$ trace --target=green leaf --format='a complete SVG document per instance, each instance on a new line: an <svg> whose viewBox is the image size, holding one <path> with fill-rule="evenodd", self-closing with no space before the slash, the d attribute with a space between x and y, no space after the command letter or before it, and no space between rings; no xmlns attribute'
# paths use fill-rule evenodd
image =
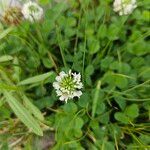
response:
<svg viewBox="0 0 150 150"><path fill-rule="evenodd" d="M78 105L82 107L86 107L90 100L90 95L87 93L83 93L79 100L78 101Z"/></svg>
<svg viewBox="0 0 150 150"><path fill-rule="evenodd" d="M105 57L105 58L101 60L101 68L104 70L108 68L109 68L109 67L113 61L115 59L113 57L109 56Z"/></svg>
<svg viewBox="0 0 150 150"><path fill-rule="evenodd" d="M68 17L66 20L66 25L72 27L76 26L76 19L73 17Z"/></svg>
<svg viewBox="0 0 150 150"><path fill-rule="evenodd" d="M126 88L128 84L128 81L125 77L121 76L117 76L115 77L116 83L115 81L116 86L122 89L122 88Z"/></svg>
<svg viewBox="0 0 150 150"><path fill-rule="evenodd" d="M105 113L100 116L100 120L99 121L104 124L108 124L110 118L110 114L111 113L107 112Z"/></svg>
<svg viewBox="0 0 150 150"><path fill-rule="evenodd" d="M84 123L82 119L79 117L75 118L75 119L73 123L74 134L76 138L77 136L78 138L82 136L82 132L81 129Z"/></svg>
<svg viewBox="0 0 150 150"><path fill-rule="evenodd" d="M125 124L128 124L129 123L129 119L128 118L125 114L121 112L117 112L116 114L115 112L115 119Z"/></svg>
<svg viewBox="0 0 150 150"><path fill-rule="evenodd" d="M145 21L149 22L150 11L146 10L144 10L142 14L142 19Z"/></svg>
<svg viewBox="0 0 150 150"><path fill-rule="evenodd" d="M94 73L94 69L93 65L88 65L85 70L85 74L92 75Z"/></svg>
<svg viewBox="0 0 150 150"><path fill-rule="evenodd" d="M109 71L107 72L106 72L103 78L103 81L107 83L112 86L116 86L120 88L121 89L126 88L128 84L128 80L127 77L129 77L122 74L117 74Z"/></svg>
<svg viewBox="0 0 150 150"><path fill-rule="evenodd" d="M107 34L106 35L107 31L106 25L102 24L103 25L99 25L101 26L99 27L97 35L99 39L100 38L103 39Z"/></svg>
<svg viewBox="0 0 150 150"><path fill-rule="evenodd" d="M127 63L117 62L119 61L115 61L110 64L110 69L115 70L116 70L120 73L125 73L125 74L129 73L130 69L130 67Z"/></svg>
<svg viewBox="0 0 150 150"><path fill-rule="evenodd" d="M20 81L21 69L19 62L19 59L16 57L14 57L13 64L14 64L13 68L14 72L13 75L13 79L17 82L19 82Z"/></svg>
<svg viewBox="0 0 150 150"><path fill-rule="evenodd" d="M92 54L94 54L99 51L100 47L100 45L99 41L94 38L92 38L88 40L89 53Z"/></svg>
<svg viewBox="0 0 150 150"><path fill-rule="evenodd" d="M42 97L42 98L35 101L34 102L39 109L42 109L46 107L50 107L53 106L54 103L57 98L52 96L51 97L49 96L45 96L47 97Z"/></svg>
<svg viewBox="0 0 150 150"><path fill-rule="evenodd" d="M150 145L150 139L149 135L147 135L141 134L139 138L143 143L148 145L149 143Z"/></svg>
<svg viewBox="0 0 150 150"><path fill-rule="evenodd" d="M103 146L103 148L101 149L106 150L115 150L114 143L106 141L104 141Z"/></svg>
<svg viewBox="0 0 150 150"><path fill-rule="evenodd" d="M85 80L88 85L91 85L92 84L91 75L94 73L94 69L93 65L88 65L85 70Z"/></svg>
<svg viewBox="0 0 150 150"><path fill-rule="evenodd" d="M7 29L2 32L1 31L0 37L0 41L2 39L10 33L13 29L13 27L11 27Z"/></svg>
<svg viewBox="0 0 150 150"><path fill-rule="evenodd" d="M0 90L6 89L7 90L18 90L18 87L16 86L5 84L0 82Z"/></svg>
<svg viewBox="0 0 150 150"><path fill-rule="evenodd" d="M145 61L144 58L140 57L134 57L131 62L131 65L135 68L142 67L140 66L144 65Z"/></svg>
<svg viewBox="0 0 150 150"><path fill-rule="evenodd" d="M95 134L95 138L99 138L97 139L102 138L104 138L106 132L105 128L106 129L103 125L104 128L101 127L103 126L99 126L99 122L95 120L91 120L93 121L90 121L90 127L94 133Z"/></svg>
<svg viewBox="0 0 150 150"><path fill-rule="evenodd" d="M102 114L105 110L105 104L102 102L98 103L97 102L96 114Z"/></svg>
<svg viewBox="0 0 150 150"><path fill-rule="evenodd" d="M36 83L46 80L46 79L51 77L52 75L53 77L54 72L50 72L43 74L32 77L24 80L18 83L18 85L24 85Z"/></svg>
<svg viewBox="0 0 150 150"><path fill-rule="evenodd" d="M150 67L149 66L145 66L140 68L140 72L139 77L141 77L146 80L149 80L150 78Z"/></svg>
<svg viewBox="0 0 150 150"><path fill-rule="evenodd" d="M91 86L92 85L92 81L90 76L87 74L86 75L85 80L87 84L87 85Z"/></svg>
<svg viewBox="0 0 150 150"><path fill-rule="evenodd" d="M119 29L116 25L117 24L111 24L108 29L107 32L107 36L109 40L115 40L119 38L119 35L118 35L120 27Z"/></svg>
<svg viewBox="0 0 150 150"><path fill-rule="evenodd" d="M72 113L72 114L76 112L77 110L78 109L76 104L72 102L69 102L63 106L64 111L68 113Z"/></svg>
<svg viewBox="0 0 150 150"><path fill-rule="evenodd" d="M82 119L83 118L77 117L76 116L74 127L76 129L81 129L84 123Z"/></svg>
<svg viewBox="0 0 150 150"><path fill-rule="evenodd" d="M144 41L144 39L140 40L137 41L136 39L136 42L128 43L127 48L128 51L133 54L137 56L141 56L145 55L149 53L149 49L146 47L149 47L149 44Z"/></svg>
<svg viewBox="0 0 150 150"><path fill-rule="evenodd" d="M66 10L67 6L67 4L62 2L57 4L53 7L51 7L53 8L49 10L48 14L51 19L50 19L52 24L57 20L62 13Z"/></svg>
<svg viewBox="0 0 150 150"><path fill-rule="evenodd" d="M0 121L1 121L5 119L10 119L12 114L12 111L4 106L0 108L0 117L1 115ZM1 127L2 127L2 126L1 125Z"/></svg>
<svg viewBox="0 0 150 150"><path fill-rule="evenodd" d="M129 106L128 106L125 111L125 114L131 118L133 119L139 116L139 109L137 104L133 104Z"/></svg>
<svg viewBox="0 0 150 150"><path fill-rule="evenodd" d="M5 103L4 97L3 96L0 100L0 107L2 107Z"/></svg>
<svg viewBox="0 0 150 150"><path fill-rule="evenodd" d="M6 99L6 100L10 106L11 108L21 121L30 129L36 134L40 136L43 136L43 132L39 124L32 116L24 106L17 100L16 99L16 98L11 95L13 94L8 93L10 92L4 91L4 95Z"/></svg>
<svg viewBox="0 0 150 150"><path fill-rule="evenodd" d="M96 13L95 18L96 16L97 21L101 19L105 12L105 8L104 5L101 5L96 8L98 9L94 8L96 9Z"/></svg>
<svg viewBox="0 0 150 150"><path fill-rule="evenodd" d="M52 68L53 66L53 64L50 59L47 58L43 58L42 60L45 67L48 68Z"/></svg>
<svg viewBox="0 0 150 150"><path fill-rule="evenodd" d="M34 105L32 104L28 98L28 96L27 98L24 94L23 97L22 96L24 104L27 109L38 119L41 121L44 121L44 118L42 114L38 108Z"/></svg>
<svg viewBox="0 0 150 150"><path fill-rule="evenodd" d="M39 0L39 3L43 5L48 5L49 4L49 0Z"/></svg>
<svg viewBox="0 0 150 150"><path fill-rule="evenodd" d="M115 96L115 101L116 101L121 109L122 110L124 110L126 106L126 102L124 98L123 100L123 97L118 95Z"/></svg>
<svg viewBox="0 0 150 150"><path fill-rule="evenodd" d="M8 61L13 60L13 57L9 55L4 55L0 57L0 62L4 62Z"/></svg>

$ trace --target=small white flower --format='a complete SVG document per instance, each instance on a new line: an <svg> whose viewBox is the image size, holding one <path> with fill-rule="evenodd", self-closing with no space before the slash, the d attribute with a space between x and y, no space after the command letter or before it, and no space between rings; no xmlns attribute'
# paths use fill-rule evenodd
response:
<svg viewBox="0 0 150 150"><path fill-rule="evenodd" d="M136 4L136 0L115 0L113 4L114 10L113 8L114 11L119 13L119 15L127 15L132 13L133 11L137 6Z"/></svg>
<svg viewBox="0 0 150 150"><path fill-rule="evenodd" d="M41 19L42 19L43 15L43 10L37 3L30 1L24 4L22 9L22 13L24 16L24 18L32 22L37 21Z"/></svg>
<svg viewBox="0 0 150 150"><path fill-rule="evenodd" d="M75 97L81 98L80 97L82 94L81 90L83 87L83 85L81 81L81 77L80 73L76 74L78 73L72 73L70 69L68 73L66 73L63 71L58 74L60 75L56 77L56 82L53 83L53 86L56 90L57 95L61 101L65 101L67 104L67 102L69 99L73 99Z"/></svg>
<svg viewBox="0 0 150 150"><path fill-rule="evenodd" d="M18 25L21 21L23 16L21 10L21 3L17 0L1 0L0 3L0 20L5 23L9 25Z"/></svg>
<svg viewBox="0 0 150 150"><path fill-rule="evenodd" d="M9 9L11 7L21 7L21 5L19 1L17 0L0 0L0 15L4 15L2 14Z"/></svg>

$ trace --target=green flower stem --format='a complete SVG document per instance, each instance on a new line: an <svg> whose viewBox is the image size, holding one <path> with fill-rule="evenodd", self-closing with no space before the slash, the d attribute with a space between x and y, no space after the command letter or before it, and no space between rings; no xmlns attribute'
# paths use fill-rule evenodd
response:
<svg viewBox="0 0 150 150"><path fill-rule="evenodd" d="M49 58L52 62L54 66L56 72L58 73L58 68L53 58L51 53L49 52L48 51L48 56Z"/></svg>
<svg viewBox="0 0 150 150"><path fill-rule="evenodd" d="M82 67L82 76L83 80L82 78L83 82L84 84L84 76L85 62L86 48L86 44L87 40L86 33L84 33L84 49L83 54ZM85 17L85 30L86 32L87 24L87 17ZM86 8L83 8L83 11L85 15L87 11L87 6Z"/></svg>
<svg viewBox="0 0 150 150"><path fill-rule="evenodd" d="M84 81L84 72L85 64L85 60L86 48L86 36L85 34L84 43L84 50L82 64L82 73L83 83Z"/></svg>
<svg viewBox="0 0 150 150"><path fill-rule="evenodd" d="M58 44L60 49L60 52L62 57L63 63L65 67L66 68L67 68L67 64L65 59L65 55L63 50L61 46L62 39L60 31L61 30L57 27L59 26L56 26L56 31Z"/></svg>
<svg viewBox="0 0 150 150"><path fill-rule="evenodd" d="M77 27L76 35L74 47L74 54L75 54L77 50L78 40L78 36L80 25L81 20L82 8L80 6L80 13L78 14L80 14L78 18L78 22Z"/></svg>

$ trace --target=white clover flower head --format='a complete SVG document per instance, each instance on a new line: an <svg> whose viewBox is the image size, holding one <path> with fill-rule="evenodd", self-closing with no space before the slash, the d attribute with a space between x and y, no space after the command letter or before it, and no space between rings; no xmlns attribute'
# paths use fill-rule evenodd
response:
<svg viewBox="0 0 150 150"><path fill-rule="evenodd" d="M17 0L0 0L0 15L4 15L2 14L11 7L11 8L14 7L21 7L21 3Z"/></svg>
<svg viewBox="0 0 150 150"><path fill-rule="evenodd" d="M43 10L37 3L30 1L24 4L22 9L22 13L24 16L24 18L32 22L37 21L41 19L42 19L43 15Z"/></svg>
<svg viewBox="0 0 150 150"><path fill-rule="evenodd" d="M127 15L132 13L133 11L137 6L136 4L136 0L115 0L113 4L114 10L113 8L114 11L119 13L119 15Z"/></svg>
<svg viewBox="0 0 150 150"><path fill-rule="evenodd" d="M53 86L56 90L57 95L61 101L65 101L67 104L67 102L69 99L73 99L75 97L81 98L79 97L82 95L82 91L81 90L83 87L83 85L81 81L81 77L80 73L72 73L72 72L70 69L68 73L63 72L65 71L60 72L58 76L56 78L56 82L53 83Z"/></svg>
<svg viewBox="0 0 150 150"><path fill-rule="evenodd" d="M0 20L5 23L9 25L18 25L21 21L23 17L21 10L21 3L17 0L1 0L0 5Z"/></svg>

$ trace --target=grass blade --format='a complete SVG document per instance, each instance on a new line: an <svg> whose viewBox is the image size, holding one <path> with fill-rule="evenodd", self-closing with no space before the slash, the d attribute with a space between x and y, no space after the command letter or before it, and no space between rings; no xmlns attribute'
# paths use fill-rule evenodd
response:
<svg viewBox="0 0 150 150"><path fill-rule="evenodd" d="M0 57L0 62L4 62L8 61L13 60L13 57L9 55L4 55Z"/></svg>
<svg viewBox="0 0 150 150"><path fill-rule="evenodd" d="M24 94L23 97L23 101L25 106L35 117L41 121L44 121L44 118L42 114L38 108L34 105L32 104L28 98L28 96L27 98Z"/></svg>
<svg viewBox="0 0 150 150"><path fill-rule="evenodd" d="M99 93L101 82L102 81L98 81L97 86L95 91L93 103L92 108L92 117L96 116L95 115L97 104Z"/></svg>
<svg viewBox="0 0 150 150"><path fill-rule="evenodd" d="M2 39L10 33L8 32L11 32L13 28L14 27L11 27L3 31L0 35L0 41Z"/></svg>
<svg viewBox="0 0 150 150"><path fill-rule="evenodd" d="M18 85L24 85L31 84L43 81L49 77L51 77L53 74L53 72L49 72L44 74L43 74L32 77L24 80L18 83Z"/></svg>
<svg viewBox="0 0 150 150"><path fill-rule="evenodd" d="M12 96L12 94L6 91L4 91L4 95L6 99L6 101L7 101L11 108L18 117L28 128L32 130L32 132L33 132L38 135L41 136L43 135L43 132L39 124L28 111L17 99L16 101L16 98Z"/></svg>

